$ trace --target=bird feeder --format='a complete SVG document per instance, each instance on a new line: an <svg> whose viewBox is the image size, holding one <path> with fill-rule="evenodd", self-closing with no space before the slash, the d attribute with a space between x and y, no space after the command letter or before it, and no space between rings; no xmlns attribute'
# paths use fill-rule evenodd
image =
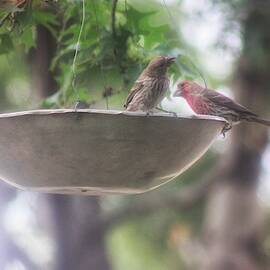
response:
<svg viewBox="0 0 270 270"><path fill-rule="evenodd" d="M133 194L149 191L169 181L182 173L204 154L214 140L220 133L225 123L224 119L210 116L176 117L169 114L159 113L148 116L144 113L140 113L105 110L96 110L82 109L76 110L40 110L0 114L0 179L16 187L26 190L52 193L83 194L91 195L112 193Z"/></svg>

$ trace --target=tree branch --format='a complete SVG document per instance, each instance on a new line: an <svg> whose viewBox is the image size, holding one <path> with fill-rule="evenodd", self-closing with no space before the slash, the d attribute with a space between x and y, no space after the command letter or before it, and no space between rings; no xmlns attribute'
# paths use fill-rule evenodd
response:
<svg viewBox="0 0 270 270"><path fill-rule="evenodd" d="M3 17L0 21L0 26L1 28L7 19L8 21L8 19L10 15L10 13L9 13Z"/></svg>

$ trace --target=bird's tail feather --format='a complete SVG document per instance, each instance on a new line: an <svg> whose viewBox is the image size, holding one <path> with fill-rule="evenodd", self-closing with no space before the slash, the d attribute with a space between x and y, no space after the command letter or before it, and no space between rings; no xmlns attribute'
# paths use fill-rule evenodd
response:
<svg viewBox="0 0 270 270"><path fill-rule="evenodd" d="M248 121L250 121L262 124L266 126L269 126L270 128L270 120L263 119L258 117L253 117L255 118L252 118Z"/></svg>

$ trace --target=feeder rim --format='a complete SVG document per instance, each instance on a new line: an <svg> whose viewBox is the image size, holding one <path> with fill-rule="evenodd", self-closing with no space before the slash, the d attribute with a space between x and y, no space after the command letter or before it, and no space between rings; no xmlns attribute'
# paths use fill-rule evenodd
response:
<svg viewBox="0 0 270 270"><path fill-rule="evenodd" d="M45 109L43 110L30 110L14 112L4 113L0 113L0 118L7 118L23 116L28 115L48 115L76 113L102 114L119 115L132 116L136 116L145 117L147 113L143 112L135 112L116 110L110 110L88 109L76 109L78 110L72 109ZM225 122L227 122L224 118L216 116L206 115L181 115L177 114L176 113L177 117L170 113L163 113L157 112L159 113L154 113L149 115L148 117L162 117L182 119L203 120L210 120L227 123Z"/></svg>

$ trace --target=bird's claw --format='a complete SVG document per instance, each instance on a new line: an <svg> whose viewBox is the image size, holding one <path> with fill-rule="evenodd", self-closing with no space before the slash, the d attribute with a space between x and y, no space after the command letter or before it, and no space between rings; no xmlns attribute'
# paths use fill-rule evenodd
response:
<svg viewBox="0 0 270 270"><path fill-rule="evenodd" d="M147 111L146 114L147 118L148 117L154 114L154 112L152 111Z"/></svg>
<svg viewBox="0 0 270 270"><path fill-rule="evenodd" d="M224 139L226 134L229 130L233 129L232 128L232 123L227 122L224 126L221 132L221 133L223 136Z"/></svg>
<svg viewBox="0 0 270 270"><path fill-rule="evenodd" d="M89 105L90 106L88 103L80 101L77 101L74 107L75 112L79 109L89 109Z"/></svg>
<svg viewBox="0 0 270 270"><path fill-rule="evenodd" d="M78 112L79 109L87 109L89 108L89 104L85 103L87 102L77 101L74 106L74 110L77 114L76 119L79 120L80 118L80 114Z"/></svg>
<svg viewBox="0 0 270 270"><path fill-rule="evenodd" d="M76 113L79 108L79 103L81 102L76 102L74 106L74 110Z"/></svg>
<svg viewBox="0 0 270 270"><path fill-rule="evenodd" d="M170 111L165 110L158 107L156 107L157 110L167 113L171 114L175 117L177 117L177 113Z"/></svg>
<svg viewBox="0 0 270 270"><path fill-rule="evenodd" d="M165 112L172 115L172 116L177 118L177 116L178 118L177 113L171 111L167 111Z"/></svg>
<svg viewBox="0 0 270 270"><path fill-rule="evenodd" d="M225 137L226 133L226 131L222 130L221 134L222 134L224 140L226 136Z"/></svg>

